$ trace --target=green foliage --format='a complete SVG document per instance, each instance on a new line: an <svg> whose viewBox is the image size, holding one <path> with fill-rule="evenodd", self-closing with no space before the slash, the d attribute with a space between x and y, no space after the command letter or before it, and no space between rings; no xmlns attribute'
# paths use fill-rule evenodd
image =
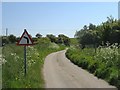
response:
<svg viewBox="0 0 120 90"><path fill-rule="evenodd" d="M101 46L97 48L97 49L95 54L94 48L86 48L82 50L80 49L71 48L67 50L66 55L72 62L80 67L82 67L82 68L87 70L91 73L92 73L99 78L105 79L107 81L112 85L114 85L119 88L120 86L120 69L119 71L120 67L119 63L120 61L120 49L118 48L118 44L113 44L115 45L111 45L104 47L106 46Z"/></svg>
<svg viewBox="0 0 120 90"><path fill-rule="evenodd" d="M79 45L77 39L75 38L70 38L70 45Z"/></svg>
<svg viewBox="0 0 120 90"><path fill-rule="evenodd" d="M8 39L10 43L15 43L16 41L16 36L15 36L11 34L12 35L8 36Z"/></svg>
<svg viewBox="0 0 120 90"><path fill-rule="evenodd" d="M53 42L57 44L63 44L67 46L70 46L70 41L69 37L66 36L62 34L58 35L58 37L54 36L56 35L49 34L45 36L49 38L51 42Z"/></svg>
<svg viewBox="0 0 120 90"><path fill-rule="evenodd" d="M37 33L36 36L37 38L41 38L43 36L39 33Z"/></svg>
<svg viewBox="0 0 120 90"><path fill-rule="evenodd" d="M49 38L51 42L56 42L56 38L55 35L49 34L45 36Z"/></svg>
<svg viewBox="0 0 120 90"><path fill-rule="evenodd" d="M96 45L96 44L98 45L96 46L101 45L102 41L105 46L107 42L110 42L111 44L116 43L120 43L120 24L119 26L120 20L117 20L115 19L111 16L106 18L109 19L105 22L99 25L97 25L97 26L90 23L89 26L85 25L84 25L83 29L82 29L78 31L76 31L75 37L78 39L79 43L79 44L86 45L91 45L89 44Z"/></svg>
<svg viewBox="0 0 120 90"><path fill-rule="evenodd" d="M1 37L2 41L2 45L10 43L9 42L9 41L7 37L5 36L3 36Z"/></svg>
<svg viewBox="0 0 120 90"><path fill-rule="evenodd" d="M70 41L69 37L66 36L62 34L58 35L58 43L63 44L67 46L70 46Z"/></svg>
<svg viewBox="0 0 120 90"><path fill-rule="evenodd" d="M42 71L43 66L45 57L50 53L60 50L64 49L65 47L61 45L62 46L56 45L56 47L52 47L55 46L51 43L50 43L49 39L45 38L40 38L37 45L32 46L28 46L27 49L27 75L28 76L24 77L24 65L23 52L24 48L21 46L17 46L14 44L9 44L3 47L3 58L8 62L5 62L2 66L2 87L5 88L43 88L44 86L44 82L43 78Z"/></svg>
<svg viewBox="0 0 120 90"><path fill-rule="evenodd" d="M15 43L17 40L16 36L15 36L12 34L8 36L2 36L1 35L2 45L10 43Z"/></svg>

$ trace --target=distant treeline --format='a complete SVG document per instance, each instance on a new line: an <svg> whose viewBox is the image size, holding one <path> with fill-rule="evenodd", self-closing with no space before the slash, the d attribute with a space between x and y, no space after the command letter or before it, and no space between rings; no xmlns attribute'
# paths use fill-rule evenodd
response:
<svg viewBox="0 0 120 90"><path fill-rule="evenodd" d="M91 45L96 47L97 46L102 45L106 45L106 43L112 44L114 43L118 43L119 46L120 42L120 20L115 19L111 16L109 17L107 17L107 21L105 22L103 22L99 25L95 25L91 23L87 26L88 25L84 25L84 26L81 30L77 31L76 30L75 37L75 39L76 37L78 41L80 46L83 48L87 45ZM45 38L47 38L52 42L56 43L57 44L63 44L67 46L70 46L71 42L70 43L71 39L70 38L63 34L59 34L56 38L56 36L52 34L47 34ZM8 35L10 36L2 36L2 44L13 43L17 42L20 38L21 37L17 37L13 35ZM36 42L39 38L43 38L41 34L39 32L38 34L37 32L36 37L32 37L34 42Z"/></svg>
<svg viewBox="0 0 120 90"><path fill-rule="evenodd" d="M57 38L55 35L51 34L46 35L46 37L42 37L42 36L39 32L38 34L37 32L36 37L33 37L30 35L32 38L34 43L36 43L39 39L43 38L47 38L48 39L52 42L58 44L62 44L68 46L70 46L70 38L66 36L63 34L59 34ZM16 37L16 36L12 34L8 36L4 36L0 37L1 39L2 37L2 45L8 44L11 43L17 43L15 42L19 41L20 37Z"/></svg>
<svg viewBox="0 0 120 90"><path fill-rule="evenodd" d="M97 26L91 23L88 25L90 26L84 25L83 29L82 29L78 31L76 31L75 36L75 38L77 38L79 42L80 46L85 47L85 45L94 45L92 46L106 45L106 43L107 43L111 44L116 43L120 44L120 20L115 19L111 16L109 17L107 17L107 21L106 22L102 22L99 26L98 24Z"/></svg>

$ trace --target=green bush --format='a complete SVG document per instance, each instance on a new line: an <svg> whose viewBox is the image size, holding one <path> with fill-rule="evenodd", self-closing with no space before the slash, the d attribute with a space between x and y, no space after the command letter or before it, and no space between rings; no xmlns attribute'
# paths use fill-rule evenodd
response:
<svg viewBox="0 0 120 90"><path fill-rule="evenodd" d="M119 84L118 79L119 81L118 76L118 69L116 68L110 68L110 73L111 71L110 75L110 79L109 77L108 82L112 85L116 85L118 88Z"/></svg>
<svg viewBox="0 0 120 90"><path fill-rule="evenodd" d="M2 87L5 88L43 88L44 86L44 82L43 78L42 71L43 66L45 57L49 54L56 51L65 49L65 46L60 45L59 48L53 48L52 44L46 39L41 39L40 37L38 44L37 44L33 46L28 46L27 49L27 74L25 78L24 75L24 61L23 57L24 53L23 52L24 48L21 46L17 46L14 44L9 44L3 47L3 57L7 62L2 65Z"/></svg>
<svg viewBox="0 0 120 90"><path fill-rule="evenodd" d="M89 63L88 68L89 72L94 73L98 67L98 63L94 61L90 62L89 60Z"/></svg>
<svg viewBox="0 0 120 90"><path fill-rule="evenodd" d="M99 66L96 70L95 75L99 78L100 78L104 79L108 77L109 72L109 68L106 68L105 64L100 63L102 64L100 65Z"/></svg>
<svg viewBox="0 0 120 90"><path fill-rule="evenodd" d="M107 81L112 85L115 85L116 87L120 87L120 69L119 71L120 65L119 66L120 58L120 50L117 46L117 44L112 45L107 47L103 47L101 46L97 48L96 53L93 51L95 51L94 48L86 48L82 50L73 48L68 49L66 53L66 57L72 61L70 62L72 62L80 67L84 69L86 69L91 73L92 73L99 78L101 78Z"/></svg>

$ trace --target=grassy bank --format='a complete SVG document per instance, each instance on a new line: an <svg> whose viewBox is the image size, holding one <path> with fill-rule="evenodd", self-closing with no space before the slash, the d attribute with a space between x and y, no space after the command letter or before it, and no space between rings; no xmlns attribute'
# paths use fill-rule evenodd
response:
<svg viewBox="0 0 120 90"><path fill-rule="evenodd" d="M71 48L67 50L66 54L67 58L69 58L71 61L72 62L80 67L82 67L82 68L87 70L91 73L92 73L99 78L101 78L105 80L111 84L111 85L115 85L116 87L120 88L120 69L119 65L120 61L120 50L117 46L113 45L114 46L105 47L101 47L97 48L96 54L95 51L93 48L86 48L83 50L78 49L74 48Z"/></svg>
<svg viewBox="0 0 120 90"><path fill-rule="evenodd" d="M24 65L23 52L24 48L21 46L17 46L14 44L10 44L3 47L3 57L6 61L7 62L2 65L2 87L5 88L43 88L44 86L44 81L42 73L42 70L44 62L45 57L49 54L56 51L64 49L64 46L56 45L58 44L51 43L48 41L44 40L40 40L37 45L32 46L28 46L27 49L27 74L25 78L24 75Z"/></svg>
<svg viewBox="0 0 120 90"><path fill-rule="evenodd" d="M0 47L0 89L2 89L2 47Z"/></svg>

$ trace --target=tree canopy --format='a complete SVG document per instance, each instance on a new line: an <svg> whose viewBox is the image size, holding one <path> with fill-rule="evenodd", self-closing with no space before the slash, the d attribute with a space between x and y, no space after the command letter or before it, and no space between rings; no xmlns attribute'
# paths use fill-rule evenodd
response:
<svg viewBox="0 0 120 90"><path fill-rule="evenodd" d="M37 38L41 38L43 36L39 33L37 33L36 36Z"/></svg>
<svg viewBox="0 0 120 90"><path fill-rule="evenodd" d="M56 36L52 34L49 34L45 36L48 37L52 43L53 42L59 44L63 44L67 46L71 45L70 44L70 40L69 37L68 37L63 34L59 34L57 38Z"/></svg>
<svg viewBox="0 0 120 90"><path fill-rule="evenodd" d="M116 43L120 44L120 20L118 20L114 19L111 15L110 17L107 17L107 21L102 23L99 25L95 25L91 23L90 22L89 26L85 25L84 26L81 30L77 31L76 30L75 37L76 38L77 38L79 42L79 44L84 45L89 45L91 44L96 45L94 44L98 45L101 45L103 41L103 43L105 46L108 41L110 44Z"/></svg>

